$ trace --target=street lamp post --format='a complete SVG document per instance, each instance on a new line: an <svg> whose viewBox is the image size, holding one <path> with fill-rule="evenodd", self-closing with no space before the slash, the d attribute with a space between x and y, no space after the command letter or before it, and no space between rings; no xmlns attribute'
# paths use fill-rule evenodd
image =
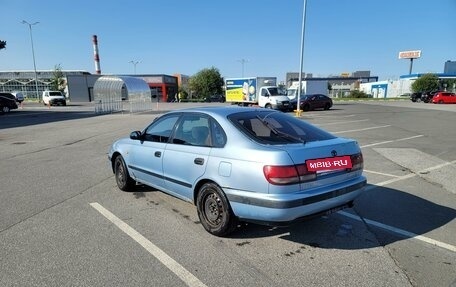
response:
<svg viewBox="0 0 456 287"><path fill-rule="evenodd" d="M246 62L247 62L249 61L245 59L241 59L237 61L241 62L242 66L242 77L244 77L244 66Z"/></svg>
<svg viewBox="0 0 456 287"><path fill-rule="evenodd" d="M140 64L140 61L136 61L132 60L133 61L129 61L129 63L132 63L134 67L134 73L136 76L136 66L139 62Z"/></svg>
<svg viewBox="0 0 456 287"><path fill-rule="evenodd" d="M38 81L37 74L35 57L33 40L32 31L32 26L38 24L39 22L30 23L24 20L22 20L21 24L26 24L30 27L29 28L31 43L32 53L34 69L35 83L36 95L38 102L40 102L40 98L38 88Z"/></svg>
<svg viewBox="0 0 456 287"><path fill-rule="evenodd" d="M300 98L302 87L302 76L303 66L304 46L305 29L306 15L306 10L307 2L308 1L304 0L303 5L302 26L301 44L300 53L300 59L299 80L298 90L297 101L297 108L296 115L300 117L301 112L300 107Z"/></svg>

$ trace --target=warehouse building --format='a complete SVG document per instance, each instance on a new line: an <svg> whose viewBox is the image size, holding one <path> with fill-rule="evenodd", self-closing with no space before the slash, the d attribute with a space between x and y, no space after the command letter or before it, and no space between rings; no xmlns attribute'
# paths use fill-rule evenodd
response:
<svg viewBox="0 0 456 287"><path fill-rule="evenodd" d="M37 71L35 76L35 71L0 71L0 91L5 92L21 92L29 99L34 99L39 100L42 92L48 90L53 90L53 82L56 77L56 71ZM63 83L60 89L64 91L69 100L75 102L90 102L94 100L93 89L96 80L104 75L96 74L92 74L86 71L68 71L62 70L63 79ZM133 76L144 79L151 89L151 97L153 101L173 101L177 97L178 89L178 78L175 76L159 74L145 74Z"/></svg>

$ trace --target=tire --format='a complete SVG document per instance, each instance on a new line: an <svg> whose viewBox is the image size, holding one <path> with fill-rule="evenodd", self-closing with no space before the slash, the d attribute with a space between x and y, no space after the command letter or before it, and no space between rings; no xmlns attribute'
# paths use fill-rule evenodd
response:
<svg viewBox="0 0 456 287"><path fill-rule="evenodd" d="M329 103L326 103L324 107L324 110L329 110L331 106Z"/></svg>
<svg viewBox="0 0 456 287"><path fill-rule="evenodd" d="M125 191L132 191L137 183L129 176L128 170L122 157L120 155L115 158L114 163L114 172L117 185L120 190Z"/></svg>
<svg viewBox="0 0 456 287"><path fill-rule="evenodd" d="M303 106L303 110L305 111L309 111L310 109L310 105L307 104Z"/></svg>
<svg viewBox="0 0 456 287"><path fill-rule="evenodd" d="M268 103L268 104L265 105L265 108L270 109L272 109L272 105Z"/></svg>
<svg viewBox="0 0 456 287"><path fill-rule="evenodd" d="M444 101L443 100L439 100L438 103L440 104L444 104Z"/></svg>
<svg viewBox="0 0 456 287"><path fill-rule="evenodd" d="M5 113L9 113L10 109L8 106L3 106L2 108L2 112Z"/></svg>
<svg viewBox="0 0 456 287"><path fill-rule="evenodd" d="M232 232L237 227L237 219L235 216L225 195L219 186L214 183L205 183L200 187L197 199L197 208L199 219L206 231L216 236L225 236Z"/></svg>

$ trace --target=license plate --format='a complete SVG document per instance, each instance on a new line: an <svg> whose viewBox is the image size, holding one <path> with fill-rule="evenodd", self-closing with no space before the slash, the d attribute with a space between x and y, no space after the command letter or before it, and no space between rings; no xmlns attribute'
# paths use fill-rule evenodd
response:
<svg viewBox="0 0 456 287"><path fill-rule="evenodd" d="M338 170L343 169L352 168L352 165L350 156L342 156L338 157L322 158L319 159L307 160L306 163L308 171L325 171Z"/></svg>

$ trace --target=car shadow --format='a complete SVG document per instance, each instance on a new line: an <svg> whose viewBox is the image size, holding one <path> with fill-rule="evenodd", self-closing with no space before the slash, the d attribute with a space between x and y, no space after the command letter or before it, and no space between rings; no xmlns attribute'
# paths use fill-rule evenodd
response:
<svg viewBox="0 0 456 287"><path fill-rule="evenodd" d="M277 227L262 225L246 222L240 222L238 226L227 238L241 240L246 244L254 239L270 237L275 237L301 244L301 248L318 248L352 250L374 248L407 239L413 236L426 234L447 224L456 218L456 210L427 200L403 191L382 186L368 185L367 191L355 200L354 208L346 209L337 213L305 220L283 227ZM139 185L130 193L137 199L146 198L147 193L162 192L158 190L144 185ZM379 227L379 225L399 229L407 233L402 234ZM298 252L301 250L290 250L290 254ZM179 200L173 196L168 195L172 198ZM193 208L196 215L196 207ZM184 216L190 217L189 213Z"/></svg>
<svg viewBox="0 0 456 287"><path fill-rule="evenodd" d="M328 216L324 216L296 223L287 227L272 227L246 223L241 224L237 230L231 234L229 238L246 240L264 237L277 236L282 239L292 241L307 246L331 249L362 249L388 245L388 244L410 238L413 235L422 235L439 228L456 219L456 210L445 206L434 203L414 195L395 189L383 187L377 187L367 191L355 201L355 207ZM397 228L405 232L401 233L392 232L391 228ZM389 229L381 228L383 224Z"/></svg>

